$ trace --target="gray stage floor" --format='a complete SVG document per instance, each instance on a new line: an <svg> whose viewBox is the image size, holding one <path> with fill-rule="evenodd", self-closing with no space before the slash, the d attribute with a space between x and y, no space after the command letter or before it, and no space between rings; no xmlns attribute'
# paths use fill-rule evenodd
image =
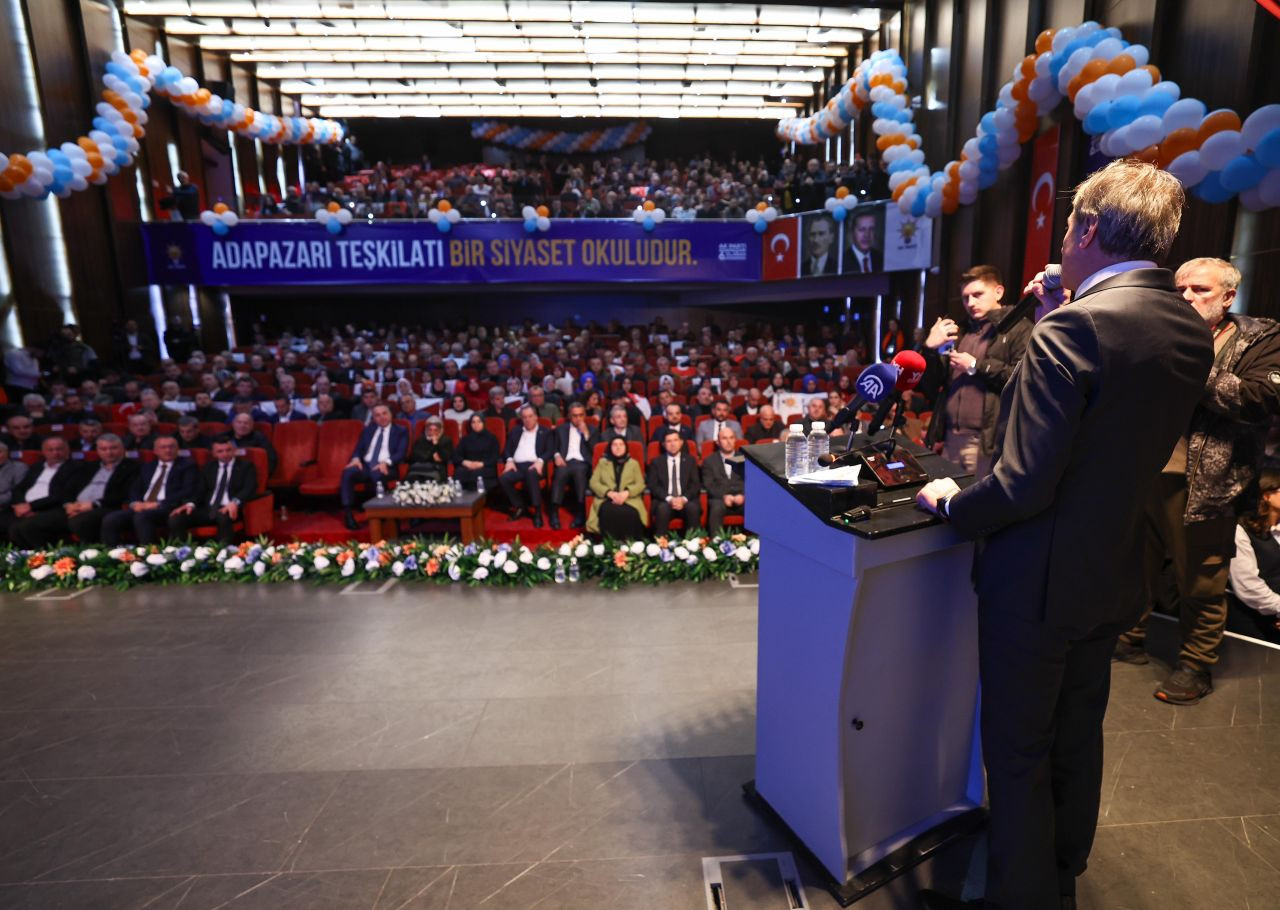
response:
<svg viewBox="0 0 1280 910"><path fill-rule="evenodd" d="M787 842L744 803L739 786L752 776L755 591L717 583L608 593L590 586L511 592L397 586L381 594L282 585L96 591L68 601L0 598L0 908L56 908L388 910L392 908L705 908L701 858L789 850ZM1213 697L1197 708L1170 708L1151 699L1161 666L1117 668L1109 717L1102 825L1080 899L1083 908L1280 908L1280 652L1230 641ZM966 843L856 906L870 910L915 907L914 888L935 879L955 887L980 863L981 845ZM755 868L733 867L730 909L787 906ZM801 864L810 906L836 906ZM1168 653L1170 626L1158 623L1157 652Z"/></svg>

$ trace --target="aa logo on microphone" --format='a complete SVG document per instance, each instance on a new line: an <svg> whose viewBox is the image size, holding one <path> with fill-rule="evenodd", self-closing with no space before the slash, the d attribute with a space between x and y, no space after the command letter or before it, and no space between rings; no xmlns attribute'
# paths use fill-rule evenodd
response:
<svg viewBox="0 0 1280 910"><path fill-rule="evenodd" d="M860 394L870 400L877 400L883 396L886 390L885 382L880 376L870 371L866 371L857 381L857 387Z"/></svg>

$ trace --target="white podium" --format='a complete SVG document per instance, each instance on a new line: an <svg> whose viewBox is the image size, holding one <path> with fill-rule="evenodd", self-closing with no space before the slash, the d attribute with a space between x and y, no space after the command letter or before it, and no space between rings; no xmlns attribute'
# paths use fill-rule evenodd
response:
<svg viewBox="0 0 1280 910"><path fill-rule="evenodd" d="M944 525L924 525L909 503L881 510L875 538L826 521L801 502L769 466L749 457L746 466L746 526L761 537L755 796L773 812L832 877L832 893L846 905L922 859L939 845L938 832L981 822L984 781L977 731L978 683L976 599L970 581L973 547ZM884 516L897 514L911 530L886 531Z"/></svg>

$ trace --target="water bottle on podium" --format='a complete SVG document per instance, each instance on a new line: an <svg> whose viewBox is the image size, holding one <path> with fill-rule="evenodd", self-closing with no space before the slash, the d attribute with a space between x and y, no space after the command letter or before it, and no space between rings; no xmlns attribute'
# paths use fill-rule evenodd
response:
<svg viewBox="0 0 1280 910"><path fill-rule="evenodd" d="M789 426L787 435L784 442L785 448L785 474L788 479L808 472L808 442L803 431L803 425L797 423Z"/></svg>
<svg viewBox="0 0 1280 910"><path fill-rule="evenodd" d="M815 471L820 467L819 457L828 453L830 449L830 438L825 428L825 421L814 421L808 439L808 471Z"/></svg>

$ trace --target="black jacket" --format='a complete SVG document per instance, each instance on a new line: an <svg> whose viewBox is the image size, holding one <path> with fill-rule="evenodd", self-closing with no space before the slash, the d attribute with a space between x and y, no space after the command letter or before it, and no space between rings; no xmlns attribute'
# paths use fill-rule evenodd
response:
<svg viewBox="0 0 1280 910"><path fill-rule="evenodd" d="M535 450L536 458L542 460L544 464L550 461L555 452L551 429L539 425L536 430ZM508 433L504 450L502 456L504 460L513 458L520 442L526 431L522 425L513 429Z"/></svg>
<svg viewBox="0 0 1280 910"><path fill-rule="evenodd" d="M669 488L668 461L669 457L665 451L661 451L650 463L646 472L646 483L648 491L655 501L665 501ZM680 463L680 487L681 495L690 499L696 499L701 491L700 467L687 451L682 451Z"/></svg>
<svg viewBox="0 0 1280 910"><path fill-rule="evenodd" d="M54 509L74 500L76 495L84 485L83 474L84 462L67 460L60 465L50 481L47 495L27 503L36 512ZM45 469L45 462L41 461L29 466L27 474L14 489L11 500L12 504L24 503L28 492L35 484Z"/></svg>
<svg viewBox="0 0 1280 910"><path fill-rule="evenodd" d="M624 433L620 434L611 424L602 429L599 435L598 441L607 443L617 436L621 436L628 442L637 442L643 444L644 441L643 436L639 428L634 426L628 425Z"/></svg>
<svg viewBox="0 0 1280 910"><path fill-rule="evenodd" d="M694 440L694 435L693 430L682 423L677 427L672 427L664 421L658 427L655 431L650 441L661 443L669 429L676 429L683 440Z"/></svg>
<svg viewBox="0 0 1280 910"><path fill-rule="evenodd" d="M702 484L709 497L713 499L722 498L727 495L744 494L744 479L742 458L730 462L731 476L726 476L724 458L718 450L707 457L702 464L701 474Z"/></svg>
<svg viewBox="0 0 1280 910"><path fill-rule="evenodd" d="M488 476L496 475L496 467L501 455L497 437L487 430L482 432L465 434L459 440L454 452L453 461L456 467L462 467L462 461L479 461L485 464L484 473Z"/></svg>
<svg viewBox="0 0 1280 910"><path fill-rule="evenodd" d="M136 459L123 458L113 471L104 488L101 500L95 505L107 510L115 510L121 508L128 499L133 485L142 467ZM79 462L81 471L80 482L76 490L75 499L92 480L101 465L97 462Z"/></svg>
<svg viewBox="0 0 1280 910"><path fill-rule="evenodd" d="M244 503L256 497L258 481L255 467L249 459L237 457L233 460L228 485L227 493L229 500ZM221 464L217 459L212 459L200 469L198 483L191 500L198 508L210 507L212 498L217 491L218 480Z"/></svg>
<svg viewBox="0 0 1280 910"><path fill-rule="evenodd" d="M1022 357L1033 328L1032 320L1024 317L992 339L982 360L978 361L976 376L982 383L984 389L982 428L980 439L980 452L985 457L992 455L996 448L996 430L1000 412L1001 394ZM930 445L945 439L947 429L946 400L949 393L952 373L949 361L932 349L925 348L926 373L939 376L942 388L929 391L922 390L927 398L932 392L935 401L933 415L926 436L926 443ZM994 325L1009 311L1002 307L992 312L989 317L989 324Z"/></svg>
<svg viewBox="0 0 1280 910"><path fill-rule="evenodd" d="M1213 358L1210 334L1201 317L1177 293L1167 269L1143 269L1114 275L1043 318L1033 331L1024 357L1005 390L993 473L951 498L950 521L965 537L984 538L975 567L976 588L983 608L1080 636L1105 625L1121 631L1132 626L1144 607L1144 504L1152 484L1182 434L1203 391Z"/></svg>
<svg viewBox="0 0 1280 910"><path fill-rule="evenodd" d="M568 453L571 425L567 421L557 426L553 431L554 441L554 452L562 457L566 457ZM593 454L595 445L604 441L596 431L588 425L586 437L581 444L581 454L589 470L592 465ZM638 436L636 441L641 441Z"/></svg>
<svg viewBox="0 0 1280 910"><path fill-rule="evenodd" d="M192 500L198 490L199 476L195 463L189 459L179 457L172 463L166 480L164 497L161 501L161 508L170 509ZM143 464L133 483L128 496L128 502L135 502L144 500L160 465L159 461Z"/></svg>
<svg viewBox="0 0 1280 910"><path fill-rule="evenodd" d="M406 480L427 480L444 481L448 475L448 467L454 456L454 445L451 437L442 434L438 443L434 445L425 434L416 440L411 448L408 459L409 465ZM436 461L434 457L438 453L440 460Z"/></svg>

